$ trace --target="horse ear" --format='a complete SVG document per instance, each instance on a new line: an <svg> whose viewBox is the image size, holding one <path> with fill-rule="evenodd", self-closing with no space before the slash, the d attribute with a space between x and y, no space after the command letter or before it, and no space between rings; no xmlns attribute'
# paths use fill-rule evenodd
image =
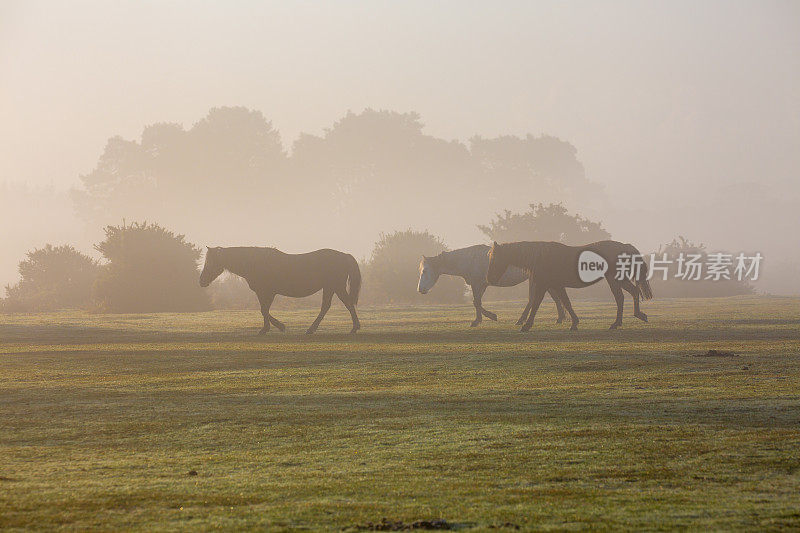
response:
<svg viewBox="0 0 800 533"><path fill-rule="evenodd" d="M495 241L493 241L493 243L492 247L495 248L499 246L497 242Z"/></svg>

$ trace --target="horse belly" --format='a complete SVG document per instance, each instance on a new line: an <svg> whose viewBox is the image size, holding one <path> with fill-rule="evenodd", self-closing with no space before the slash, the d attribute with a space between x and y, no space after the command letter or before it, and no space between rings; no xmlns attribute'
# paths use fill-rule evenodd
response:
<svg viewBox="0 0 800 533"><path fill-rule="evenodd" d="M501 287L508 287L517 285L528 279L528 275L522 269L515 267L509 267L497 282L496 286Z"/></svg>
<svg viewBox="0 0 800 533"><path fill-rule="evenodd" d="M285 286L278 289L277 294L284 296L296 298L301 298L313 295L323 288L322 285L294 285L290 286Z"/></svg>

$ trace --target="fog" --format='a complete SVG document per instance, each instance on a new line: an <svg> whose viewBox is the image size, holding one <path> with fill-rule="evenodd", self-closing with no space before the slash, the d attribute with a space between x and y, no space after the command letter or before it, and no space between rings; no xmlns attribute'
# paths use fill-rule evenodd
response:
<svg viewBox="0 0 800 533"><path fill-rule="evenodd" d="M486 241L477 227L504 209L523 210L531 203L562 202L570 211L601 222L614 238L651 252L681 234L714 250L761 252L765 259L759 291L798 295L800 202L800 4L794 2L505 2L335 2L323 3L11 2L0 6L0 284L14 283L24 252L48 243L69 243L88 253L101 236L103 225L135 220L157 221L200 245L274 245L293 252L329 246L366 258L380 233L409 228L432 231L453 248ZM129 163L130 174L115 174L128 153L158 164ZM252 147L237 144L241 131L259 140ZM519 169L534 153L536 169Z"/></svg>

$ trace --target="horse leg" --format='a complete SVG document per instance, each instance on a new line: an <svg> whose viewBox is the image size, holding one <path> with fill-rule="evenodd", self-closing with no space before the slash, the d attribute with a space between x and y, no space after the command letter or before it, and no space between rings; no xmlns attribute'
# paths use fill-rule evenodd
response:
<svg viewBox="0 0 800 533"><path fill-rule="evenodd" d="M311 325L306 332L306 334L313 334L317 329L320 323L329 309L331 305L333 295L333 291L329 288L325 287L323 290L322 302L321 309L317 317Z"/></svg>
<svg viewBox="0 0 800 533"><path fill-rule="evenodd" d="M634 316L642 321L647 322L648 320L647 315L640 311L640 289L629 280L625 279L622 283L622 288L631 294L633 298L634 302Z"/></svg>
<svg viewBox="0 0 800 533"><path fill-rule="evenodd" d="M271 324L278 328L279 331L284 332L285 332L286 328L285 325L270 314L269 316L269 320Z"/></svg>
<svg viewBox="0 0 800 533"><path fill-rule="evenodd" d="M497 321L498 319L496 314L485 309L482 305L482 297L487 289L487 285L482 285L478 286L472 286L474 304L476 307L476 322L473 322L472 326L477 326L481 321L481 316L485 316L493 321Z"/></svg>
<svg viewBox="0 0 800 533"><path fill-rule="evenodd" d="M562 305L562 301L559 297L560 293L557 289L549 289L548 292L554 301L557 308L558 316L556 323L561 324L565 317L564 306Z"/></svg>
<svg viewBox="0 0 800 533"><path fill-rule="evenodd" d="M532 306L530 294L531 290L531 286L533 282L529 280L529 299L524 310L522 314L516 323L516 325L523 325L526 321Z"/></svg>
<svg viewBox="0 0 800 533"><path fill-rule="evenodd" d="M473 297L473 303L475 310L476 315L475 319L471 322L470 327L476 327L482 322L481 303L481 297L485 288L485 286L482 290L481 286L470 285L472 291Z"/></svg>
<svg viewBox="0 0 800 533"><path fill-rule="evenodd" d="M573 331L578 329L577 327L579 320L572 307L571 302L566 291L565 287L560 287L559 289L555 289L551 294L552 297L554 291L571 317L572 323L570 329Z"/></svg>
<svg viewBox="0 0 800 533"><path fill-rule="evenodd" d="M344 288L335 291L336 295L342 302L350 313L353 325L350 333L354 333L360 329L360 322L356 313L355 306L351 300L349 295Z"/></svg>
<svg viewBox="0 0 800 533"><path fill-rule="evenodd" d="M624 299L624 295L617 280L609 280L609 285L616 302L617 306L617 316L615 321L610 327L612 330L617 328L622 325L622 320Z"/></svg>
<svg viewBox="0 0 800 533"><path fill-rule="evenodd" d="M271 305L274 299L275 294L258 294L259 301L264 322L262 327L258 334L259 335L265 335L269 331L270 327L271 318L269 313ZM282 332L284 328L281 327L276 324Z"/></svg>
<svg viewBox="0 0 800 533"><path fill-rule="evenodd" d="M533 324L534 319L546 291L543 284L539 283L535 284L531 283L529 287L529 291L531 304L531 310L526 322L521 329L522 332L526 332L530 330Z"/></svg>
<svg viewBox="0 0 800 533"><path fill-rule="evenodd" d="M516 325L522 325L526 320L531 309L532 305L530 299L529 299L524 310L522 314L516 323Z"/></svg>

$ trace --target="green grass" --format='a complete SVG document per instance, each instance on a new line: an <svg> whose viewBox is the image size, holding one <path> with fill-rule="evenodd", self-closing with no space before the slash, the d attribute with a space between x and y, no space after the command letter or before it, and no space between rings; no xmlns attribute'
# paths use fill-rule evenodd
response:
<svg viewBox="0 0 800 533"><path fill-rule="evenodd" d="M522 303L491 304L502 320L470 330L471 307L362 308L363 331L348 336L349 318L338 303L312 338L301 334L316 315L315 310L277 311L290 331L254 337L261 321L258 312L132 315L93 315L76 312L0 316L0 528L185 530L190 529L341 529L387 518L406 522L439 517L469 531L512 523L527 529L800 529L800 299L747 297L730 299L645 302L650 324L639 323L627 309L623 330L608 331L614 312L611 303L576 302L581 331L555 325L553 307L546 301L531 334L520 334L514 324ZM710 348L735 351L737 358L694 357Z"/></svg>

